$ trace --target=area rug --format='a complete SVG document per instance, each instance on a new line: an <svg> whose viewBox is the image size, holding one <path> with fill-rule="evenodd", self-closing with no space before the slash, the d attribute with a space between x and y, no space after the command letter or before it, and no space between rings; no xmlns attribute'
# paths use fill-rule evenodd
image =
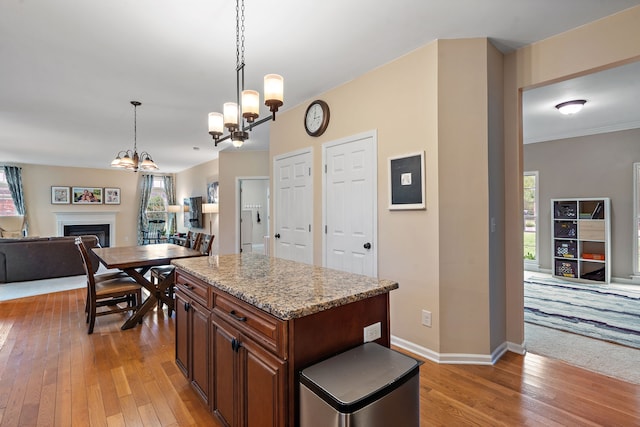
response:
<svg viewBox="0 0 640 427"><path fill-rule="evenodd" d="M640 349L640 292L636 292L616 289L606 285L585 285L553 279L542 279L528 278L524 283L524 314L526 322L612 342Z"/></svg>

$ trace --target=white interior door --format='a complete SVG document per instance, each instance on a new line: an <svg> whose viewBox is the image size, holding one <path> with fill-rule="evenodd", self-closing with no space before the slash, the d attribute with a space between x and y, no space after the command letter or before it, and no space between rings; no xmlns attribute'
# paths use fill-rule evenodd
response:
<svg viewBox="0 0 640 427"><path fill-rule="evenodd" d="M274 208L274 242L275 256L282 258L313 264L313 251L311 227L312 219L312 185L311 174L312 154L310 149L275 157L274 162L274 195L275 199Z"/></svg>
<svg viewBox="0 0 640 427"><path fill-rule="evenodd" d="M323 153L325 168L324 195L323 193L325 226L324 265L330 268L376 277L377 273L377 178L376 132L370 132L323 145Z"/></svg>

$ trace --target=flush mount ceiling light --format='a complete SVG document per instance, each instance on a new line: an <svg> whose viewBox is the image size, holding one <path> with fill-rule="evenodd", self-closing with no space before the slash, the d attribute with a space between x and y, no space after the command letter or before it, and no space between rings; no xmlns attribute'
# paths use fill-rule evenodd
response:
<svg viewBox="0 0 640 427"><path fill-rule="evenodd" d="M587 101L585 100L570 100L572 101L567 101L556 105L555 108L559 110L564 115L574 114L578 112L582 109L584 105Z"/></svg>
<svg viewBox="0 0 640 427"><path fill-rule="evenodd" d="M244 69L245 65L244 56L245 27L244 6L244 0L236 0L236 102L226 102L223 107L223 114L216 112L209 113L208 119L209 133L213 138L216 146L221 142L230 138L234 146L240 148L249 137L248 130L269 120L274 120L279 107L283 105L283 77L276 74L269 74L264 77L264 104L269 107L272 115L255 122L259 115L259 94L256 90L244 90ZM225 127L230 131L228 135L221 137ZM249 124L245 127L245 120Z"/></svg>
<svg viewBox="0 0 640 427"><path fill-rule="evenodd" d="M139 155L137 151L137 107L141 105L141 102L137 101L129 101L134 107L134 145L133 150L120 151L117 155L115 159L111 162L111 166L117 168L122 168L136 172L140 169L147 171L157 170L158 168L150 156L147 152L143 152Z"/></svg>

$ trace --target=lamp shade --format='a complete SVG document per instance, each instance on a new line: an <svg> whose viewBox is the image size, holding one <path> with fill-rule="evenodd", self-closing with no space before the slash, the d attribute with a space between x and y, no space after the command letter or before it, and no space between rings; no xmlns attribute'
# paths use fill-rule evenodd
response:
<svg viewBox="0 0 640 427"><path fill-rule="evenodd" d="M254 90L244 90L242 93L242 114L244 118L251 122L259 116L259 93Z"/></svg>
<svg viewBox="0 0 640 427"><path fill-rule="evenodd" d="M231 102L227 102L229 103L224 103L223 108L224 120L224 124L227 128L234 129L238 126L238 104Z"/></svg>
<svg viewBox="0 0 640 427"><path fill-rule="evenodd" d="M173 213L177 213L181 211L181 205L168 205L167 210L168 212Z"/></svg>
<svg viewBox="0 0 640 427"><path fill-rule="evenodd" d="M265 104L269 106L269 102L274 101L279 101L281 104L283 101L283 77L277 74L269 74L264 77Z"/></svg>
<svg viewBox="0 0 640 427"><path fill-rule="evenodd" d="M218 213L219 211L219 207L218 203L206 203L202 204L202 209L203 213Z"/></svg>
<svg viewBox="0 0 640 427"><path fill-rule="evenodd" d="M208 114L208 119L209 133L211 134L215 133L221 135L224 130L224 119L222 113L213 112Z"/></svg>

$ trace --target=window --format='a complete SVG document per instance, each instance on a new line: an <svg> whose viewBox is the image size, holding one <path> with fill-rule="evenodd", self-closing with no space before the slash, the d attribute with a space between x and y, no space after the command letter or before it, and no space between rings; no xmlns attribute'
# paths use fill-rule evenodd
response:
<svg viewBox="0 0 640 427"><path fill-rule="evenodd" d="M154 178L153 186L147 206L147 217L150 224L162 224L149 228L155 230L160 231L164 230L166 235L167 213L167 196L162 177L158 176Z"/></svg>
<svg viewBox="0 0 640 427"><path fill-rule="evenodd" d="M17 210L12 198L6 178L4 170L0 169L0 216L9 216L18 215Z"/></svg>
<svg viewBox="0 0 640 427"><path fill-rule="evenodd" d="M633 214L634 222L634 230L635 236L633 239L633 275L640 278L640 163L634 163L634 179L633 183L634 193L634 200L633 204L634 210Z"/></svg>
<svg viewBox="0 0 640 427"><path fill-rule="evenodd" d="M524 192L524 233L523 240L525 268L528 264L531 267L535 266L537 269L537 254L538 242L537 227L538 195L537 185L538 177L538 171L533 172L525 172L523 182Z"/></svg>

